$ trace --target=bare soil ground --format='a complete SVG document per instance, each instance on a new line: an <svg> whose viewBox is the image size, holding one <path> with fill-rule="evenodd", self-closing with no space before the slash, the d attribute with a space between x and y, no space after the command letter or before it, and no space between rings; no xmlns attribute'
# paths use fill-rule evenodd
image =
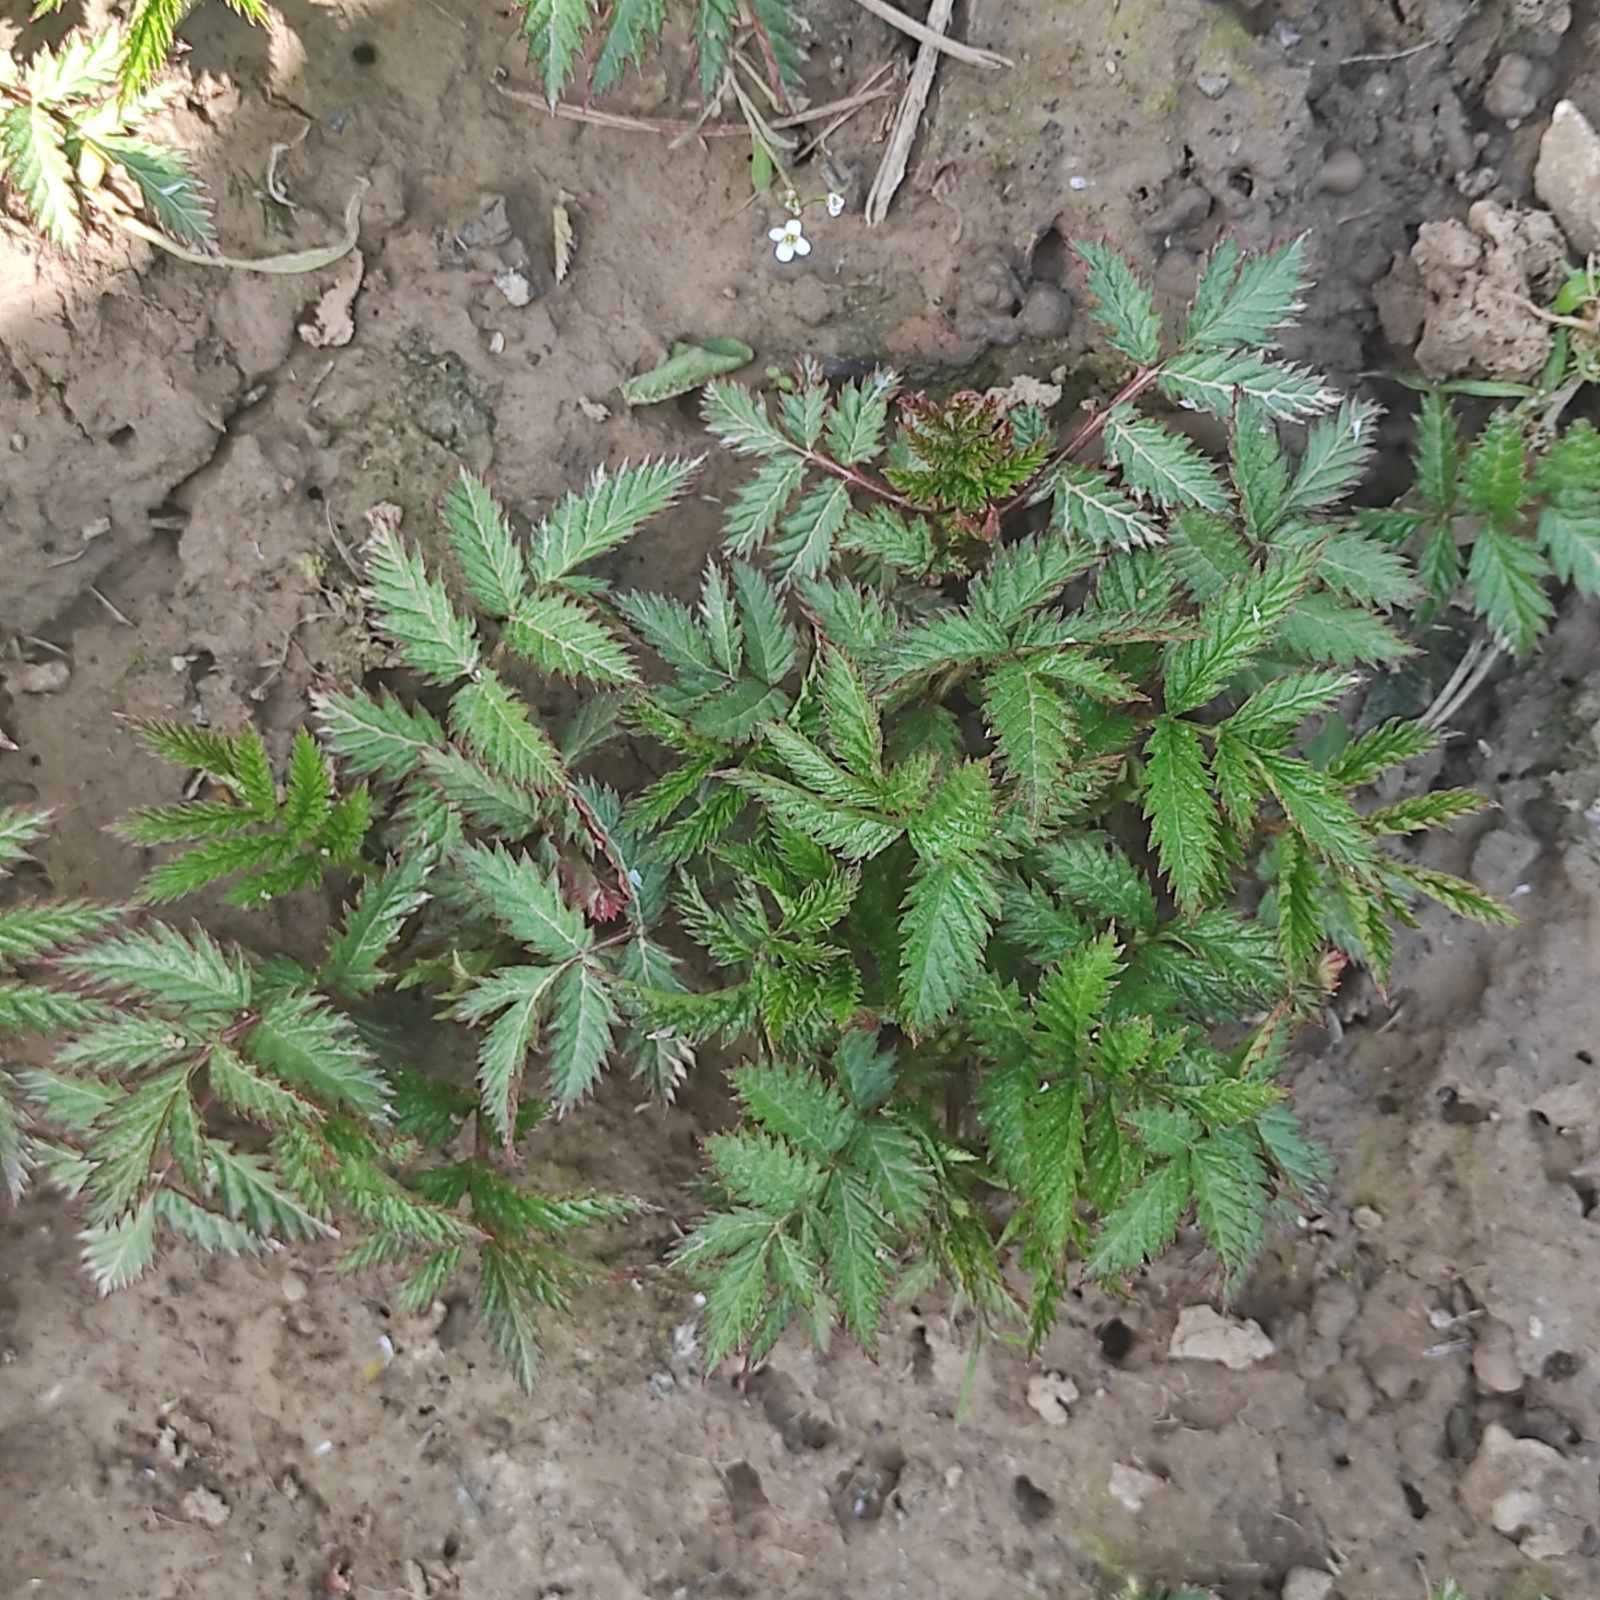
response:
<svg viewBox="0 0 1600 1600"><path fill-rule="evenodd" d="M1523 927L1491 935L1433 918L1405 942L1387 999L1354 988L1301 1058L1297 1095L1339 1163L1327 1210L1291 1221L1233 1309L1260 1322L1276 1354L1245 1371L1167 1357L1178 1313L1218 1290L1198 1247L1178 1250L1121 1303L1085 1289L1038 1363L970 1343L940 1304L907 1306L878 1361L787 1344L747 1393L699 1377L692 1301L659 1271L673 1216L692 1213L696 1142L716 1094L639 1116L620 1091L563 1131L548 1158L567 1175L627 1187L663 1209L614 1243L616 1279L555 1330L540 1392L521 1396L455 1312L410 1326L314 1254L262 1267L174 1259L139 1289L99 1303L74 1275L73 1218L49 1201L0 1220L0 1590L3 1596L409 1595L639 1597L1111 1595L1129 1577L1206 1585L1232 1600L1277 1600L1296 1568L1333 1573L1341 1600L1422 1600L1423 1573L1455 1573L1475 1600L1590 1600L1600 1593L1600 1096L1600 723L1594 618L1573 613L1532 668L1490 681L1442 760L1495 795L1500 809L1438 847L1438 861L1515 897ZM737 335L768 365L812 350L841 372L887 359L925 383L983 383L1066 368L1069 402L1095 383L1066 237L1112 240L1181 302L1215 237L1259 245L1310 229L1319 280L1296 351L1346 380L1403 360L1383 332L1416 331L1401 255L1423 219L1460 215L1473 197L1526 200L1539 132L1560 95L1600 113L1600 26L1593 6L1502 0L970 0L965 35L1015 58L1013 74L945 68L904 190L879 230L858 215L883 134L876 107L838 133L804 185L848 194L845 216L808 211L809 259L777 263L734 140L684 146L549 117L502 89L533 91L505 17L470 0L284 2L265 31L205 5L187 26L193 84L174 121L214 188L230 254L299 249L333 235L353 187L366 180L352 342L318 348L297 333L329 281L211 272L110 243L70 265L0 231L0 430L7 578L0 613L11 659L71 667L53 694L0 694L0 799L57 808L47 876L60 893L126 891L142 863L102 829L130 805L168 797L171 777L137 755L119 716L251 717L277 739L302 719L311 683L368 668L341 567L374 501L396 500L418 539L459 462L531 515L602 462L698 447L691 405L626 410L614 390L679 338ZM844 95L904 43L850 0L815 0L812 99ZM618 565L618 580L684 592L716 537L716 505L698 502ZM673 49L607 104L646 115L677 116L692 97L688 56ZM238 934L290 949L313 936L325 907L298 903ZM565 190L578 226L574 271L553 282L550 208ZM1484 96L1507 50L1526 58L1530 112ZM1035 1380L1050 1372L1079 1389L1067 1418ZM534 297L513 307L494 277L523 272ZM296 210L265 194L273 145L278 177Z"/></svg>

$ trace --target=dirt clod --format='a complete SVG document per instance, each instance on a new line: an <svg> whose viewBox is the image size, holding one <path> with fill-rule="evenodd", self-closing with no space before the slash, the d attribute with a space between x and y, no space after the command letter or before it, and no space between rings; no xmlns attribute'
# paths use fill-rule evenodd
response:
<svg viewBox="0 0 1600 1600"><path fill-rule="evenodd" d="M1273 1356L1277 1349L1256 1321L1227 1319L1207 1304L1183 1308L1169 1345L1169 1357L1174 1360L1192 1360L1218 1363L1233 1371L1242 1371Z"/></svg>
<svg viewBox="0 0 1600 1600"><path fill-rule="evenodd" d="M1580 1547L1585 1525L1600 1514L1600 1499L1594 1488L1594 1480L1550 1446L1534 1439L1517 1439L1497 1423L1486 1427L1479 1453L1460 1484L1460 1499L1471 1513L1517 1544L1527 1558L1541 1560L1568 1555Z"/></svg>
<svg viewBox="0 0 1600 1600"><path fill-rule="evenodd" d="M1336 1580L1333 1574L1325 1570L1305 1567L1295 1567L1286 1574L1280 1600L1330 1600L1334 1592Z"/></svg>
<svg viewBox="0 0 1600 1600"><path fill-rule="evenodd" d="M187 1519L214 1529L222 1527L231 1517L231 1508L221 1495L205 1487L196 1487L186 1492L180 1502L180 1510Z"/></svg>
<svg viewBox="0 0 1600 1600"><path fill-rule="evenodd" d="M1070 1420L1071 1408L1080 1399L1080 1391L1071 1378L1059 1373L1044 1373L1030 1379L1027 1391L1027 1403L1047 1424L1061 1426Z"/></svg>
<svg viewBox="0 0 1600 1600"><path fill-rule="evenodd" d="M18 693L32 695L54 694L66 688L72 676L68 663L57 658L41 662L10 667L4 671L4 681L9 688Z"/></svg>

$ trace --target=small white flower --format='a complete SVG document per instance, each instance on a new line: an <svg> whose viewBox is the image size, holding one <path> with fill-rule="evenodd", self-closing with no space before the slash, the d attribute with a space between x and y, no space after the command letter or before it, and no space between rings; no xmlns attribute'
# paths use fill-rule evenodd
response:
<svg viewBox="0 0 1600 1600"><path fill-rule="evenodd" d="M835 192L831 192L827 195L826 204L829 217L836 218L843 214L846 208L846 202L844 196Z"/></svg>
<svg viewBox="0 0 1600 1600"><path fill-rule="evenodd" d="M793 217L800 217L803 212L803 205L798 194L791 188L786 191L783 202L785 210Z"/></svg>
<svg viewBox="0 0 1600 1600"><path fill-rule="evenodd" d="M797 257L804 257L810 254L811 245L804 237L800 219L794 219L780 227L769 229L769 239L774 243L776 259L781 263L788 263Z"/></svg>

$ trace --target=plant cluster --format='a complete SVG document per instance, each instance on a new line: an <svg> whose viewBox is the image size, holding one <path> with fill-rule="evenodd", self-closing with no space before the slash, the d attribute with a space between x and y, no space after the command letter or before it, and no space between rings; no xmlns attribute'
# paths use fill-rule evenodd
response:
<svg viewBox="0 0 1600 1600"><path fill-rule="evenodd" d="M642 66L647 52L657 44L669 18L669 0L617 0L612 6L597 8L593 0L520 0L522 32L551 104L557 103L574 78L583 57L598 45L589 79L591 89L599 94L620 82L630 65ZM702 92L708 97L718 92L742 34L752 38L773 89L797 86L804 53L804 32L795 0L719 0L687 0L681 9L689 21Z"/></svg>
<svg viewBox="0 0 1600 1600"><path fill-rule="evenodd" d="M165 51L150 59L139 33L112 26L95 33L75 28L56 50L41 45L25 63L8 51L0 55L0 193L13 194L31 223L51 242L69 251L79 246L92 213L112 220L136 208L178 242L205 249L214 243L211 204L185 156L147 137L147 125L171 98L172 86L153 81ZM134 30L148 9L137 10Z"/></svg>
<svg viewBox="0 0 1600 1600"><path fill-rule="evenodd" d="M535 1308L559 1302L576 1269L560 1247L570 1230L623 1214L622 1199L547 1196L516 1180L519 1144L549 1109L572 1112L619 1066L654 1097L670 1097L705 1045L730 1054L738 1121L707 1142L707 1211L677 1255L708 1287L708 1355L761 1354L796 1319L873 1346L890 1294L942 1278L995 1324L1020 1309L1038 1341L1074 1270L1115 1278L1151 1259L1192 1217L1233 1277L1257 1252L1276 1196L1316 1189L1321 1168L1274 1079L1289 1029L1357 958L1381 975L1419 896L1488 921L1506 914L1468 883L1422 866L1393 843L1476 808L1473 794L1434 789L1363 810L1361 791L1433 741L1418 723L1390 722L1309 748L1304 735L1356 682L1351 668L1407 653L1391 617L1418 589L1395 546L1342 506L1369 459L1375 414L1272 352L1300 302L1299 244L1258 259L1218 250L1182 329L1165 334L1145 285L1109 250L1081 250L1108 339L1131 365L1120 392L1058 445L1037 409L902 395L889 372L832 390L806 363L772 400L726 380L706 387L703 415L720 446L748 463L696 602L611 588L604 562L684 493L700 463L666 459L599 473L522 537L482 483L465 473L443 507L448 561L427 561L381 522L365 550L369 614L403 672L388 688L328 687L278 786L258 737L154 725L146 742L200 778L193 798L127 818L125 838L186 848L146 878L145 906L226 880L243 906L323 880L349 885L342 923L316 970L225 949L205 935L87 905L17 907L0 924L0 953L27 968L1 995L8 1029L66 1035L47 1066L18 1072L4 1139L12 1188L35 1167L86 1198L86 1259L102 1288L136 1278L164 1235L237 1252L357 1224L352 1265L409 1263L403 1298L425 1304L455 1272L474 1269L489 1329L525 1380L532 1374ZM423 993L477 1039L474 1087L411 1069L372 1013L384 985ZM593 756L623 736L653 750L654 781L623 794L593 776ZM1223 464L1137 400L1149 393L1222 419L1231 443ZM580 691L579 710L559 728L534 713L531 691L548 680ZM16 813L6 822L13 860L40 824ZM1030 1304L1017 1308L1006 1262L1032 1279ZM1279 425L1304 422L1298 457L1284 449Z"/></svg>

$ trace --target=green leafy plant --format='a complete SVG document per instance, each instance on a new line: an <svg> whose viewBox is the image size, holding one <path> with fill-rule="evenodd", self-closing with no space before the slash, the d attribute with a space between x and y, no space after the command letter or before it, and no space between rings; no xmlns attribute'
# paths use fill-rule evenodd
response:
<svg viewBox="0 0 1600 1600"><path fill-rule="evenodd" d="M215 243L210 202L184 155L150 140L143 130L170 97L170 87L152 82L153 72L129 70L136 35L113 26L94 34L75 28L56 51L41 45L25 64L8 52L0 56L0 192L14 196L28 218L49 241L68 251L78 247L93 214L113 221L131 209L141 210L157 228L181 243L204 249Z"/></svg>
<svg viewBox="0 0 1600 1600"><path fill-rule="evenodd" d="M1131 365L1118 391L1058 443L1037 409L904 395L890 372L831 389L808 362L770 399L723 379L704 391L710 433L752 470L725 505L726 552L711 559L696 602L611 590L602 563L686 491L696 461L649 462L599 474L522 537L480 481L464 474L444 504L445 550L425 562L394 528L379 527L365 551L369 616L393 649L392 688L330 687L315 698L327 767L297 740L281 794L250 736L146 735L225 792L129 819L129 837L200 842L146 882L150 898L243 867L242 900L319 869L331 817L369 818L342 927L315 972L218 953L173 933L140 935L243 975L212 1012L235 1055L271 1005L340 1041L347 1072L373 1073L355 1017L383 984L424 992L477 1039L474 1091L384 1065L369 1123L392 1101L409 1144L446 1152L470 1122L477 1166L408 1167L368 1128L360 1158L403 1196L392 1248L430 1247L416 1284L461 1265L456 1239L405 1234L440 1213L475 1231L481 1301L507 1353L525 1352L524 1311L556 1296L540 1266L506 1266L526 1228L579 1226L613 1203L507 1199L505 1167L532 1118L576 1110L618 1065L655 1097L670 1097L704 1044L731 1051L738 1120L708 1143L707 1213L677 1256L708 1287L708 1352L762 1354L794 1319L873 1345L890 1296L942 1278L997 1326L1023 1309L1030 1340L1044 1336L1073 1273L1119 1278L1159 1252L1192 1217L1233 1279L1250 1265L1278 1197L1316 1191L1323 1173L1275 1078L1294 1020L1319 1006L1351 958L1387 974L1393 930L1423 897L1489 922L1507 914L1470 884L1415 861L1405 841L1480 804L1461 790L1424 791L1371 807L1364 789L1433 742L1419 723L1385 722L1311 759L1307 736L1356 681L1351 668L1407 654L1393 617L1419 594L1405 558L1342 504L1367 465L1375 413L1272 351L1300 303L1301 249L1255 258L1217 251L1183 327L1167 335L1146 286L1109 250L1080 251L1109 342ZM624 733L649 752L650 781L621 794L583 769ZM1230 451L1218 462L1140 400L1156 395L1223 420ZM529 696L539 682L577 707L548 727ZM290 1161L284 1178L304 1205L306 1161ZM1307 424L1298 456L1279 439L1282 423ZM1008 1265L1032 1280L1019 1308ZM207 854L235 839L247 860Z"/></svg>
<svg viewBox="0 0 1600 1600"><path fill-rule="evenodd" d="M194 5L196 0L133 0L118 40L115 55L116 82L123 99L133 100L147 90L168 62L175 48L177 29ZM265 24L269 12L264 0L223 0L235 14L255 24ZM32 14L34 19L63 10L66 0L36 0Z"/></svg>
<svg viewBox="0 0 1600 1600"><path fill-rule="evenodd" d="M518 1183L485 1158L428 1159L476 1115L475 1101L442 1083L382 1064L358 1025L290 961L261 961L196 929L127 921L122 907L59 899L0 911L0 1030L11 1043L30 1035L65 1036L43 1065L0 1070L0 1175L14 1200L37 1174L80 1201L84 1266L103 1294L127 1286L149 1269L163 1241L181 1241L210 1254L258 1255L275 1246L338 1239L342 1222L361 1236L343 1258L346 1268L404 1265L396 1302L412 1311L426 1308L461 1270L477 1266L479 1305L491 1335L523 1383L531 1383L537 1355L536 1312L561 1305L586 1271L565 1249L571 1233L627 1214L627 1202L603 1195L546 1196ZM328 955L327 987L355 997L377 986L377 960L420 899L417 868L402 868L366 887ZM0 812L0 863L10 870L48 825L43 813Z"/></svg>
<svg viewBox="0 0 1600 1600"><path fill-rule="evenodd" d="M599 43L589 83L596 93L618 84L630 66L642 66L647 52L658 42L669 17L669 0L620 0L608 8L597 8L592 0L521 0L521 29L552 106L557 103L574 78L581 59ZM772 89L796 84L804 51L803 34L795 0L750 0L742 9L738 0L689 0L682 9L689 22L703 94L709 96L718 90L743 34L754 41Z"/></svg>
<svg viewBox="0 0 1600 1600"><path fill-rule="evenodd" d="M1589 421L1575 421L1555 435L1539 429L1536 413L1525 406L1506 406L1493 413L1471 446L1464 445L1451 399L1435 391L1424 395L1418 419L1415 488L1401 507L1372 515L1370 525L1417 550L1419 575L1435 608L1450 604L1460 593L1503 650L1525 656L1545 633L1555 612L1549 590L1553 580L1572 585L1587 598L1600 593L1600 435Z"/></svg>
<svg viewBox="0 0 1600 1600"><path fill-rule="evenodd" d="M148 903L170 902L227 877L242 875L226 897L234 904L253 905L319 883L330 869L356 867L372 816L366 787L356 786L335 801L333 768L309 733L297 733L281 797L264 743L253 727L231 734L160 721L140 726L137 732L151 751L192 771L216 792L176 804L146 807L129 814L115 829L125 840L142 845L195 842L186 853L155 868L141 886L139 898Z"/></svg>

